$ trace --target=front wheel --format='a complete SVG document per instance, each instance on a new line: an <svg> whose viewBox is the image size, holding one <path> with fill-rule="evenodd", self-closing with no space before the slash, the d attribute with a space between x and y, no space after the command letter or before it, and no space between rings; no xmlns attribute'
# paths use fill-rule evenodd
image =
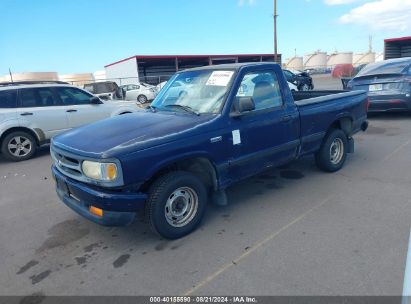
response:
<svg viewBox="0 0 411 304"><path fill-rule="evenodd" d="M14 161L21 161L26 160L32 157L36 151L37 146L35 140L32 135L22 131L16 131L18 132L13 132L6 136L1 144L1 151L4 157L9 160Z"/></svg>
<svg viewBox="0 0 411 304"><path fill-rule="evenodd" d="M302 91L309 91L310 90L310 86L308 84L304 84L300 86L299 90Z"/></svg>
<svg viewBox="0 0 411 304"><path fill-rule="evenodd" d="M139 104L143 104L147 102L148 100L146 96L144 95L140 95L137 97L137 101Z"/></svg>
<svg viewBox="0 0 411 304"><path fill-rule="evenodd" d="M316 153L315 158L317 166L322 170L329 172L333 172L337 171L341 169L346 159L347 151L347 137L343 131L339 129L334 129L328 132L321 145L320 150Z"/></svg>
<svg viewBox="0 0 411 304"><path fill-rule="evenodd" d="M176 239L184 236L190 233L198 227L203 217L207 202L207 193L206 188L201 180L196 176L188 172L182 171L174 171L166 174L158 178L152 185L149 190L149 197L146 203L145 217L154 232L167 239Z"/></svg>

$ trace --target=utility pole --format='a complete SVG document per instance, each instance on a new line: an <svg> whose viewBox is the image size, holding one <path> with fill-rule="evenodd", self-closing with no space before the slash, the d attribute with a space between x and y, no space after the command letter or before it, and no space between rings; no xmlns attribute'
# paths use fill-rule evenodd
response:
<svg viewBox="0 0 411 304"><path fill-rule="evenodd" d="M277 0L274 0L274 60L276 63L278 59L277 46L277 15Z"/></svg>
<svg viewBox="0 0 411 304"><path fill-rule="evenodd" d="M13 79L11 70L9 67L9 73L12 84L13 83Z"/></svg>

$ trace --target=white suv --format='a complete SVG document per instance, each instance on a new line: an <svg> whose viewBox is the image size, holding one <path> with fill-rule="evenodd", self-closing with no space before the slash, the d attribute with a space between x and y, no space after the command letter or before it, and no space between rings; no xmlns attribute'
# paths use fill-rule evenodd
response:
<svg viewBox="0 0 411 304"><path fill-rule="evenodd" d="M63 83L55 82L31 83L16 83L0 84L0 145L3 156L9 160L16 161L26 160L33 156L38 146L49 142L52 137L66 130L99 120L113 116L134 112L140 110L134 102L112 100L104 101L93 95L81 89Z"/></svg>

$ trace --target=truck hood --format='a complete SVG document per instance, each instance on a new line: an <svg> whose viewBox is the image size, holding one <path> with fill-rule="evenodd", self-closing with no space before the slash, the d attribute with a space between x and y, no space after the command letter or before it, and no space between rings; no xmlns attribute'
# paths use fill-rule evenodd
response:
<svg viewBox="0 0 411 304"><path fill-rule="evenodd" d="M211 123L218 115L202 115L200 116L188 114L169 112L152 112L144 111L118 116L80 127L69 131L57 136L53 139L52 144L63 149L79 155L95 158L104 158L117 157L141 150L170 142L179 138L187 138L200 133L202 129Z"/></svg>

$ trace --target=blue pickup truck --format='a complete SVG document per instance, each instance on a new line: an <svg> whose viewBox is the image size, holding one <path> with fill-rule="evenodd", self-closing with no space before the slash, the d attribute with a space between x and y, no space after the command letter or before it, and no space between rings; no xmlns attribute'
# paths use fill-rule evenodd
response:
<svg viewBox="0 0 411 304"><path fill-rule="evenodd" d="M280 66L273 63L243 63L196 68L176 73L165 86L151 105L146 110L105 120L72 130L53 138L51 146L51 154L54 160L52 170L59 198L68 206L91 221L104 225L126 225L132 222L137 213L142 213L153 230L165 238L173 239L181 237L191 232L200 224L208 201L215 201L221 204L226 202L225 189L234 183L270 168L282 165L309 154L315 154L316 163L321 170L332 172L339 170L345 162L347 153L353 152L354 144L352 136L359 131L367 129L367 97L364 91L344 92L319 91L305 92L291 92Z"/></svg>

